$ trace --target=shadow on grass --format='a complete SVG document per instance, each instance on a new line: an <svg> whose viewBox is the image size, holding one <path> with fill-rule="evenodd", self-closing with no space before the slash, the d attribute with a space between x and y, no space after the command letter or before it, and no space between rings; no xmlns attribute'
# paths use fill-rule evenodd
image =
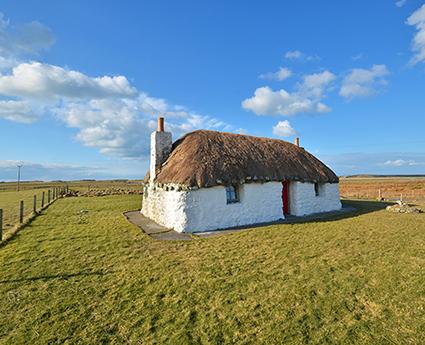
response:
<svg viewBox="0 0 425 345"><path fill-rule="evenodd" d="M102 276L114 273L115 272L106 272L99 271L95 272L87 272L67 273L51 275L47 275L32 277L22 278L16 279L4 280L0 281L0 284L5 284L9 283L35 281L42 280L46 280L61 279L66 280L70 278L82 276Z"/></svg>

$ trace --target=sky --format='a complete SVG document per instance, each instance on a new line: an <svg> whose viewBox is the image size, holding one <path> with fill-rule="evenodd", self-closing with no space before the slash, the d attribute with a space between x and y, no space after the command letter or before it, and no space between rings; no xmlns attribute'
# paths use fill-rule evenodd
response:
<svg viewBox="0 0 425 345"><path fill-rule="evenodd" d="M148 167L149 135L155 129L158 113L166 118L166 130L172 131L174 141L191 130L206 129L277 138L293 142L297 135L303 147L331 167L339 175L364 174L425 174L425 2L412 0L348 1L270 1L216 0L212 1L48 0L3 0L0 5L0 181L16 180L16 164L22 164L22 180L143 178Z"/></svg>

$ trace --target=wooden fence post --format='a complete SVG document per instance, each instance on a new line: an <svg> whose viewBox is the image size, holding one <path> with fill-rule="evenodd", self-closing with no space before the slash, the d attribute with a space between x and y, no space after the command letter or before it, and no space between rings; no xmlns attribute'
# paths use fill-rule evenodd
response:
<svg viewBox="0 0 425 345"><path fill-rule="evenodd" d="M37 209L37 197L38 196L34 195L33 200L33 212L36 213Z"/></svg>
<svg viewBox="0 0 425 345"><path fill-rule="evenodd" d="M45 192L43 190L42 194L41 205L42 209L44 207L45 197Z"/></svg>
<svg viewBox="0 0 425 345"><path fill-rule="evenodd" d="M51 199L51 191L49 188L48 193L48 205L50 203Z"/></svg>
<svg viewBox="0 0 425 345"><path fill-rule="evenodd" d="M23 223L24 211L24 202L22 199L20 202L20 208L19 219L21 224Z"/></svg>
<svg viewBox="0 0 425 345"><path fill-rule="evenodd" d="M0 242L2 241L3 225L3 211L4 210L0 209Z"/></svg>

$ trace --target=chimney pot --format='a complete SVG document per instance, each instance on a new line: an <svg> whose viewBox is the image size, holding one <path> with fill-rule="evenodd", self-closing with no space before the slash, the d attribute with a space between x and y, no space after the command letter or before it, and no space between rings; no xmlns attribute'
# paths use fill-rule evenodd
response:
<svg viewBox="0 0 425 345"><path fill-rule="evenodd" d="M158 117L158 126L157 131L160 132L164 132L164 118L162 117Z"/></svg>
<svg viewBox="0 0 425 345"><path fill-rule="evenodd" d="M294 144L299 147L300 145L299 137L296 137L294 141Z"/></svg>

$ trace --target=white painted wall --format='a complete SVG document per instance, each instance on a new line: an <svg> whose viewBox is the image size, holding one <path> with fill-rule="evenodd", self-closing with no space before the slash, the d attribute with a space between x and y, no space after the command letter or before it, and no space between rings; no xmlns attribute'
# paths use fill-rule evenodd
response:
<svg viewBox="0 0 425 345"><path fill-rule="evenodd" d="M187 220L185 209L188 192L184 191L170 190L166 190L158 187L154 187L152 183L148 185L145 185L142 208L141 213L145 216L153 220L157 223L168 228L173 229L179 232L183 232L186 228Z"/></svg>
<svg viewBox="0 0 425 345"><path fill-rule="evenodd" d="M341 208L342 206L340 200L338 183L329 183L319 184L319 196L315 195L314 183L293 182L289 182L289 210L291 215L300 216L316 213L333 211Z"/></svg>
<svg viewBox="0 0 425 345"><path fill-rule="evenodd" d="M282 208L282 182L270 182L266 183L248 183L239 186L239 195L240 203L226 204L226 194L224 186L219 186L188 191L166 190L150 184L145 187L142 210L142 214L167 228L171 228L179 232L193 232L206 231L273 221L284 218ZM322 184L319 197L315 195L313 183L289 182L290 214L298 216L315 213L326 212L341 209L338 184Z"/></svg>
<svg viewBox="0 0 425 345"><path fill-rule="evenodd" d="M190 232L205 231L272 221L284 218L282 210L282 184L278 182L269 182L267 183L254 183L244 184L239 186L239 198L240 202L231 204L226 204L226 194L224 186L219 186L191 191L187 196L186 212L187 222L184 232Z"/></svg>

